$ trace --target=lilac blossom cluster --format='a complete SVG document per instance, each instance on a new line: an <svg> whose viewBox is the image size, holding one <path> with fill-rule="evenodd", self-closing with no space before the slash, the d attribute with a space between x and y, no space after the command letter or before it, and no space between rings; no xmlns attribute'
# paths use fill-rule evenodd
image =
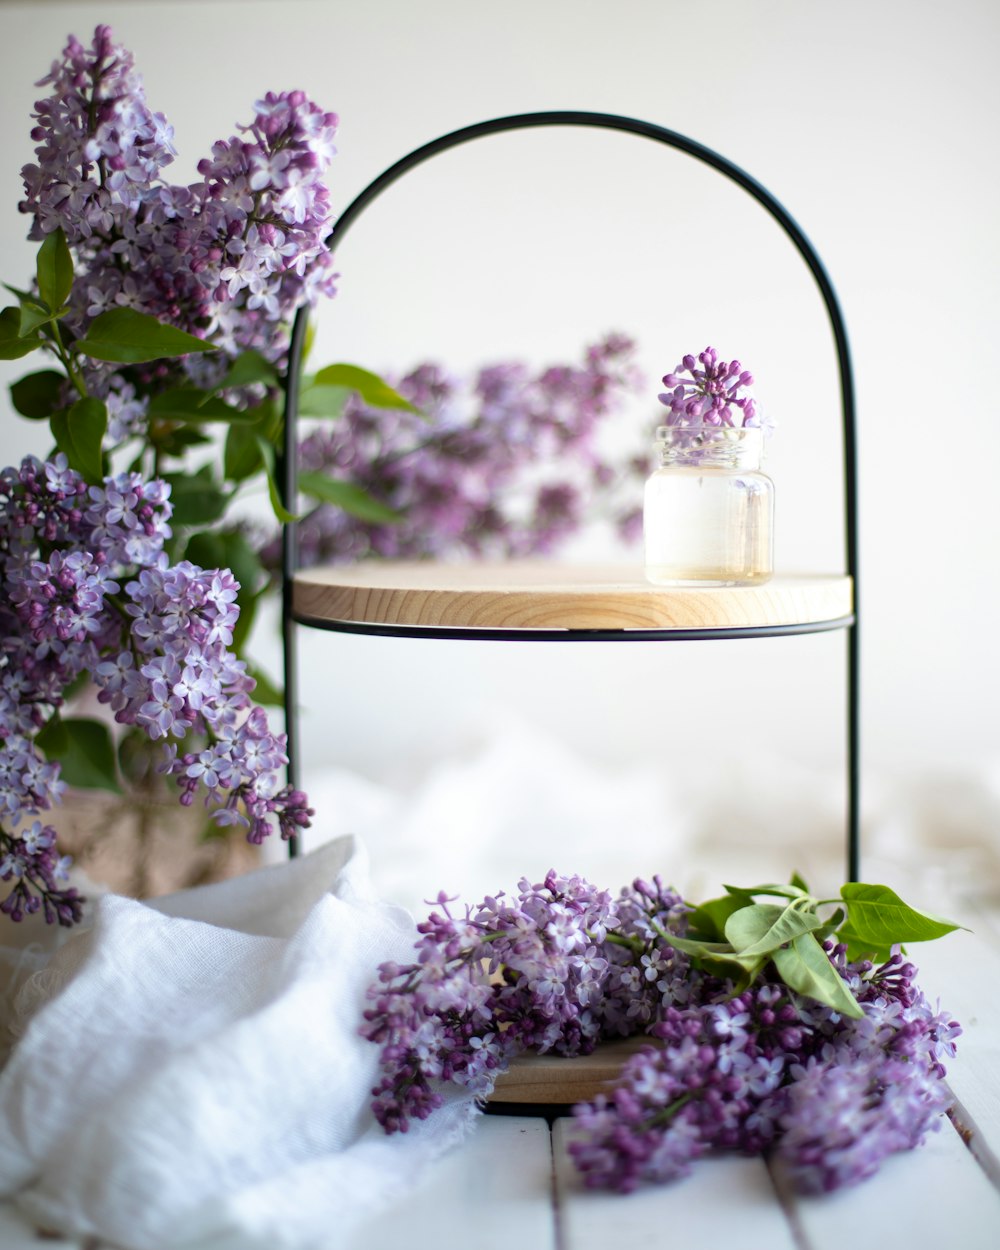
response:
<svg viewBox="0 0 1000 1250"><path fill-rule="evenodd" d="M918 1145L950 1103L942 1083L943 1059L954 1054L958 1025L945 1014L934 1012L914 983L915 969L897 954L878 969L866 961L848 965L841 945L830 954L863 1009L863 1020L848 1019L829 1007L790 992L782 983L766 979L733 997L710 979L703 980L687 1007L668 1007L649 1032L656 1040L626 1062L618 1088L575 1110L581 1133L569 1149L588 1186L630 1192L642 1183L668 1181L688 1174L692 1162L712 1149L727 1148L749 1153L773 1152L800 1192L829 1191L871 1176L889 1154Z"/></svg>
<svg viewBox="0 0 1000 1250"><path fill-rule="evenodd" d="M381 1046L382 1080L374 1090L373 1112L388 1132L406 1129L411 1117L423 1118L442 1102L442 1082L452 1081L485 1098L512 1057L528 1049L570 1055L586 1053L601 1039L646 1033L651 1040L627 1061L612 1091L574 1109L577 1126L569 1150L587 1185L624 1192L687 1175L695 1159L715 1149L775 1155L801 1192L828 1191L870 1176L888 1154L918 1145L949 1104L942 1061L954 1054L959 1027L947 1014L933 1009L915 983L916 969L897 953L879 967L866 960L848 963L844 945L824 944L832 965L859 1002L862 1016L856 1020L789 989L771 970L743 990L701 966L670 943L686 934L690 908L660 881L635 883L616 898L579 878L549 874L540 886L521 881L516 899L490 898L456 919L440 895L442 908L421 925L415 963L383 966L361 1032Z"/></svg>
<svg viewBox="0 0 1000 1250"><path fill-rule="evenodd" d="M512 1056L526 1049L568 1055L589 1053L600 1038L633 1033L655 1015L657 1001L685 973L686 957L665 949L659 962L642 964L633 951L649 944L653 923L675 929L685 908L678 896L656 884L638 885L619 901L578 877L561 877L551 871L540 884L521 880L517 897L491 896L459 918L451 914L445 894L437 897L440 908L418 927L417 959L410 965L383 964L369 995L374 1004L364 1012L363 1036L382 1046L383 1079L374 1090L373 1112L388 1132L406 1130L412 1118L423 1119L442 1103L441 1082L452 1081L484 1097Z"/></svg>
<svg viewBox="0 0 1000 1250"><path fill-rule="evenodd" d="M210 360L189 356L180 365L198 384L211 385L225 369L225 355L252 348L274 361L287 351L286 326L296 308L334 290L333 262L325 242L330 222L329 194L322 177L333 155L337 116L320 110L300 91L269 93L255 105L255 115L241 136L218 142L197 168L203 180L188 186L170 185L161 175L174 156L172 130L162 115L150 110L130 52L114 43L109 27L98 26L90 49L73 37L40 86L51 86L53 93L35 105L36 162L23 168L26 197L20 208L34 217L30 237L40 239L61 227L75 255L77 275L67 322L76 334L84 332L90 320L110 309L126 306L213 342L221 351ZM109 399L111 443L140 431L146 404L123 387L112 369L94 362L86 373L89 392ZM171 376L164 362L138 375L147 388Z"/></svg>
<svg viewBox="0 0 1000 1250"><path fill-rule="evenodd" d="M122 473L90 488L60 454L46 464L33 457L0 472L0 576L6 592L0 604L0 757L1 879L15 884L0 908L15 920L44 906L47 918L69 924L80 918L77 892L57 886L66 864L56 856L54 831L36 821L17 833L18 825L57 803L62 789L58 765L45 759L35 740L63 703L66 691L80 675L89 675L119 724L139 727L151 740L167 744L162 771L176 779L185 805L201 790L215 822L246 826L250 840L261 841L275 820L285 838L310 822L305 795L280 785L277 771L285 762L283 737L272 735L262 710L252 705L253 680L229 649L237 617L236 582L227 570L203 570L186 561L170 567L162 546L170 534L169 488L160 481L145 482L136 473ZM198 741L197 749L181 752L177 743Z"/></svg>
<svg viewBox="0 0 1000 1250"><path fill-rule="evenodd" d="M402 514L398 523L375 523L327 505L316 508L298 525L302 564L356 561L370 556L407 559L465 554L484 557L547 555L584 524L588 504L605 503L621 536L632 540L641 533L641 510L628 496L627 483L645 479L651 466L644 449L616 462L601 449L601 432L638 383L632 340L615 333L587 348L582 364L552 366L536 372L523 363L502 363L483 368L465 384L434 364L421 364L394 385L420 412L375 410L352 396L339 420L305 436L300 446L300 467L356 482L372 497ZM280 546L273 538L262 552L266 565L277 568Z"/></svg>
<svg viewBox="0 0 1000 1250"><path fill-rule="evenodd" d="M668 390L657 397L668 408L667 427L712 427L745 428L760 425L754 398L739 393L753 384L754 378L737 360L729 361L719 360L716 348L708 347L696 357L686 354L675 370L661 379Z"/></svg>

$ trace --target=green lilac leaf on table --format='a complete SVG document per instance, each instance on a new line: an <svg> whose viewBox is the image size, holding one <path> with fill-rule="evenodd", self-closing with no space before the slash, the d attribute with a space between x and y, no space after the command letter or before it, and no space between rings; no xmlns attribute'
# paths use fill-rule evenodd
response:
<svg viewBox="0 0 1000 1250"><path fill-rule="evenodd" d="M101 314L91 323L84 338L77 341L74 347L77 352L101 360L116 363L140 363L161 359L217 350L212 344L167 324L158 321L155 317L126 308L117 308Z"/></svg>
<svg viewBox="0 0 1000 1250"><path fill-rule="evenodd" d="M789 946L778 948L772 956L777 972L789 988L820 1002L851 1018L861 1018L864 1013L845 982L831 962L825 950L812 933L804 933L794 939Z"/></svg>
<svg viewBox="0 0 1000 1250"><path fill-rule="evenodd" d="M695 907L689 918L689 929L713 940L724 940L726 922L733 913L747 905L747 900L732 893L709 900Z"/></svg>
<svg viewBox="0 0 1000 1250"><path fill-rule="evenodd" d="M847 883L841 889L841 897L847 905L850 929L859 941L872 942L879 948L901 943L931 940L941 937L961 927L953 922L910 907L889 886L858 883Z"/></svg>
<svg viewBox="0 0 1000 1250"><path fill-rule="evenodd" d="M725 937L743 957L766 955L804 935L822 927L823 921L814 910L803 909L792 903L783 908L774 904L755 904L736 911L728 919L725 929Z"/></svg>
<svg viewBox="0 0 1000 1250"><path fill-rule="evenodd" d="M35 740L48 759L60 763L60 778L69 785L85 789L98 789L122 793L116 767L116 752L108 727L101 722L85 718L62 719L56 714L39 733Z"/></svg>
<svg viewBox="0 0 1000 1250"><path fill-rule="evenodd" d="M737 897L751 897L763 894L764 895L791 899L800 898L806 896L806 891L794 884L786 884L768 883L750 887L740 887L727 885L723 887L727 892Z"/></svg>
<svg viewBox="0 0 1000 1250"><path fill-rule="evenodd" d="M54 312L63 308L72 288L74 272L72 257L63 230L59 227L45 238L39 249L36 264L37 284L41 301Z"/></svg>
<svg viewBox="0 0 1000 1250"><path fill-rule="evenodd" d="M89 484L98 484L103 478L103 441L107 426L107 409L103 401L87 396L75 402L70 408L56 412L50 419L50 428L58 449L66 455L70 467L80 473Z"/></svg>
<svg viewBox="0 0 1000 1250"><path fill-rule="evenodd" d="M847 948L847 957L849 961L855 961L866 958L875 964L884 964L892 955L893 943L880 944L863 938L847 922L840 925L836 930L835 937L837 941L845 944Z"/></svg>

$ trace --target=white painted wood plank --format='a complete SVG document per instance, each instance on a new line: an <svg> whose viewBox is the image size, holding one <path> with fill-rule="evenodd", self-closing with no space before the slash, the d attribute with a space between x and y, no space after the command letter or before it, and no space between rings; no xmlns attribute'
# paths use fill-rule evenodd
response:
<svg viewBox="0 0 1000 1250"><path fill-rule="evenodd" d="M940 1005L957 1019L963 1028L956 1058L948 1064L948 1083L961 1105L957 1115L979 1140L975 1145L994 1160L1000 1159L1000 997L995 990L1000 981L1000 943L993 925L994 917L953 909L950 916L969 925L973 932L956 932L938 941L913 945L907 953L919 969L918 982L931 1001L940 1000Z"/></svg>
<svg viewBox="0 0 1000 1250"><path fill-rule="evenodd" d="M722 1155L697 1161L690 1176L672 1184L643 1188L627 1196L585 1190L565 1147L577 1128L570 1119L556 1121L553 1136L557 1190L563 1250L608 1250L609 1246L638 1250L675 1246L739 1246L749 1250L795 1250L793 1232L779 1205L766 1168L761 1159Z"/></svg>
<svg viewBox="0 0 1000 1250"><path fill-rule="evenodd" d="M880 1250L891 1244L911 1250L940 1250L944 1247L959 1247L963 1250L995 1250L1000 1243L1000 1197L948 1121L939 1132L932 1134L921 1148L888 1158L877 1175L858 1185L819 1197L790 1197L790 1204L810 1250ZM775 1176L781 1186L780 1172Z"/></svg>
<svg viewBox="0 0 1000 1250"><path fill-rule="evenodd" d="M484 1115L470 1137L432 1166L420 1186L358 1229L343 1250L397 1250L401 1247L488 1250L510 1250L511 1245L530 1250L557 1250L552 1193L552 1162L549 1130L543 1118Z"/></svg>
<svg viewBox="0 0 1000 1250"><path fill-rule="evenodd" d="M39 1238L33 1225L24 1219L10 1202L0 1200L0 1247L4 1250L81 1250L81 1243L76 1240L68 1240L60 1238Z"/></svg>

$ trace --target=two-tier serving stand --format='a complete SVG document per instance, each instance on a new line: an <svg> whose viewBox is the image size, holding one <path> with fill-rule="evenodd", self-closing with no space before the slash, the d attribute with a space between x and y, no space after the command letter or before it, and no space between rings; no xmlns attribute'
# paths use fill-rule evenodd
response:
<svg viewBox="0 0 1000 1250"><path fill-rule="evenodd" d="M296 626L391 637L501 641L590 642L725 640L842 630L847 638L846 746L846 834L848 879L859 878L859 635L856 454L853 381L844 322L834 290L816 251L788 212L759 182L718 153L674 131L632 118L593 112L559 111L505 116L453 131L410 152L370 183L341 214L330 237L335 250L367 206L412 168L455 146L503 132L539 127L591 127L631 133L688 153L738 184L774 217L805 261L824 301L835 343L841 394L845 533L843 572L835 575L778 576L760 587L656 587L644 581L641 570L539 562L475 563L460 565L368 561L352 567L299 569L295 524L285 525L283 539L283 629L285 704L290 783L298 785L299 748ZM294 324L287 375L282 483L285 506L296 511L298 392L307 318L301 311ZM579 1092L534 1085L520 1099L538 1103L571 1101ZM565 1061L566 1085L573 1061Z"/></svg>

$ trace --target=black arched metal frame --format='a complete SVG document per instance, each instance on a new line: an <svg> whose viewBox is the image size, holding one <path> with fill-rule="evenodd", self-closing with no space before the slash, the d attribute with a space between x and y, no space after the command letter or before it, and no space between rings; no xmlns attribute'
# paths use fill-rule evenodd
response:
<svg viewBox="0 0 1000 1250"><path fill-rule="evenodd" d="M473 140L502 132L552 126L591 127L632 133L684 152L728 177L762 205L784 230L806 264L824 301L834 340L840 380L843 444L844 523L844 564L853 586L853 613L847 617L817 624L717 630L631 630L497 631L453 628L447 629L318 621L295 615L292 601L293 579L298 567L297 531L293 522L283 528L282 626L283 630L285 706L289 783L298 786L298 691L295 625L301 623L338 631L397 636L495 640L562 641L685 640L769 636L844 628L847 632L847 871L849 880L858 880L860 864L859 743L860 680L856 428L853 377L845 325L835 292L818 254L790 214L757 180L715 151L679 133L651 123L619 115L579 111L547 111L501 117L461 128L418 147L381 173L343 210L328 239L334 250L367 206L410 170L438 154ZM308 316L304 307L297 315L293 326L285 388L285 423L280 485L285 508L295 514L298 494L297 425L299 387ZM298 840L292 838L289 847L290 855L298 854Z"/></svg>

